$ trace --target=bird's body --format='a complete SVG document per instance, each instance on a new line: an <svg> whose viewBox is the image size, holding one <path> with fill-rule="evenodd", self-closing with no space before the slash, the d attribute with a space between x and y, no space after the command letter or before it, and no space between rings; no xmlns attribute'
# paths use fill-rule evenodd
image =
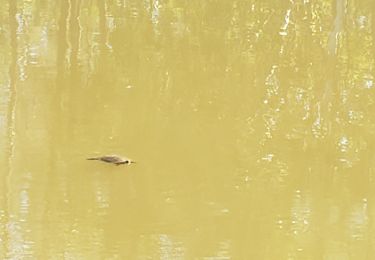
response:
<svg viewBox="0 0 375 260"><path fill-rule="evenodd" d="M116 155L107 155L105 156L101 156L97 157L87 158L87 160L99 160L104 162L111 163L116 165L127 164L136 163L130 159L125 157L121 157Z"/></svg>

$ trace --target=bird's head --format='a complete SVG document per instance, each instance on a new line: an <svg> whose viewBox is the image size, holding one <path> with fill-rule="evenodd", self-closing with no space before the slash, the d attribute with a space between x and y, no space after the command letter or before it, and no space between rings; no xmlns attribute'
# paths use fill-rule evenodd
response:
<svg viewBox="0 0 375 260"><path fill-rule="evenodd" d="M132 164L136 163L136 162L130 159L129 158L126 162L126 164L130 164L128 165Z"/></svg>

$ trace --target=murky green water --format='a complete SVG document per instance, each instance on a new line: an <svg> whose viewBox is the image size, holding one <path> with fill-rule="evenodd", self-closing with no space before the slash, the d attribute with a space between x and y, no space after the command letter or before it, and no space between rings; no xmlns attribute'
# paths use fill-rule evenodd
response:
<svg viewBox="0 0 375 260"><path fill-rule="evenodd" d="M326 259L373 259L375 255L374 201L375 197L375 97L374 77L375 45L375 5L372 0L217 1L109 0L92 1L86 0L53 1L49 0L0 0L0 259ZM117 154L133 158L137 164L117 166L85 159L103 154Z"/></svg>

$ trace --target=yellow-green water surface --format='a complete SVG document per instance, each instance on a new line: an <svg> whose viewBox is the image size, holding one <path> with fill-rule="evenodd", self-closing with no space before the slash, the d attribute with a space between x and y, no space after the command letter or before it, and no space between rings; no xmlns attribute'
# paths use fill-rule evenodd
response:
<svg viewBox="0 0 375 260"><path fill-rule="evenodd" d="M106 259L219 260L302 259L353 260L375 259L375 1L369 0L73 0L0 0L0 259ZM137 164L117 166L85 158L106 154L117 154L133 158Z"/></svg>

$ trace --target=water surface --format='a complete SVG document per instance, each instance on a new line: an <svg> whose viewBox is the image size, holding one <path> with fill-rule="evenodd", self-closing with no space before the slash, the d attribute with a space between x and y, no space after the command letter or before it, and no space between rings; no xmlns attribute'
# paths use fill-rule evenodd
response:
<svg viewBox="0 0 375 260"><path fill-rule="evenodd" d="M374 70L375 6L372 0L296 1L253 0L233 1L173 1L151 0L102 1L0 0L0 171L0 259L371 259L375 257L374 203L375 193L375 107ZM129 166L116 166L85 159L102 154L120 154L136 160L137 164Z"/></svg>

